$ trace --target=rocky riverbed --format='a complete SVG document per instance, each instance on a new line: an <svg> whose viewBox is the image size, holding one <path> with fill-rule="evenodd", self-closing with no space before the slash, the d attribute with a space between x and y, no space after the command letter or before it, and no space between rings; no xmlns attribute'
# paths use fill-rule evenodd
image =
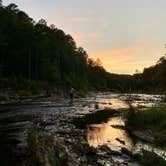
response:
<svg viewBox="0 0 166 166"><path fill-rule="evenodd" d="M16 104L0 105L0 142L1 146L0 153L0 158L2 165L21 165L22 159L26 158L27 148L27 141L28 131L33 128L37 131L39 147L38 149L39 153L38 157L42 165L52 165L48 160L50 152L52 154L52 158L56 158L60 164L67 165L93 165L106 165L110 166L113 165L117 166L130 165L134 166L139 164L132 160L133 154L139 153L140 149L143 147L150 149L149 144L146 144L139 141L135 142L125 130L124 121L122 115L125 110L128 109L128 105L126 101L131 100L134 107L150 107L163 104L161 101L161 95L127 94L100 93L96 94L89 94L87 97L75 99L72 103L67 99L60 98L60 99L55 98L38 100L28 102L28 101ZM44 146L42 142L44 136L51 138L45 150L40 147ZM166 152L161 149L155 149L157 150L158 154Z"/></svg>

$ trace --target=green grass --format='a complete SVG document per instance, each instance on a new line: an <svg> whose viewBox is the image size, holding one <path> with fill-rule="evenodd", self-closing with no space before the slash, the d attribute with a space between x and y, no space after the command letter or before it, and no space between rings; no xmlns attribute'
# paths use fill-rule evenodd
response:
<svg viewBox="0 0 166 166"><path fill-rule="evenodd" d="M141 110L138 110L131 113L131 112L128 113L126 117L127 119L126 124L131 127L134 128L139 129L143 128L144 129L152 129L159 130L159 131L164 129L165 126L166 128L166 107L163 107L159 108L149 108Z"/></svg>
<svg viewBox="0 0 166 166"><path fill-rule="evenodd" d="M36 129L34 128L30 128L27 133L27 155L25 160L24 163L25 166L29 166L29 165L33 166L37 165L35 166L39 165L39 159L37 154L38 146L38 133Z"/></svg>
<svg viewBox="0 0 166 166"><path fill-rule="evenodd" d="M67 163L69 159L69 157L67 153L65 148L60 144L57 142L56 144L54 141L54 136L52 135L41 134L34 126L27 131L27 149L25 158L22 165L25 166L40 166L45 165L49 163L50 166L58 166L67 165Z"/></svg>
<svg viewBox="0 0 166 166"><path fill-rule="evenodd" d="M7 101L8 99L7 95L1 94L0 95L0 102L3 101Z"/></svg>
<svg viewBox="0 0 166 166"><path fill-rule="evenodd" d="M162 158L160 157L152 151L152 152L147 151L143 150L142 149L142 154L137 156L135 157L137 158L135 158L137 162L138 162L143 166L166 166L166 161Z"/></svg>
<svg viewBox="0 0 166 166"><path fill-rule="evenodd" d="M158 143L162 145L166 145L166 107L157 107L155 108L148 108L141 110L135 110L132 108L130 108L130 109L126 115L126 128L131 131L136 130L150 130L155 134L156 138L156 143Z"/></svg>
<svg viewBox="0 0 166 166"><path fill-rule="evenodd" d="M166 103L166 96L165 94L164 97L162 97L161 103L162 102Z"/></svg>

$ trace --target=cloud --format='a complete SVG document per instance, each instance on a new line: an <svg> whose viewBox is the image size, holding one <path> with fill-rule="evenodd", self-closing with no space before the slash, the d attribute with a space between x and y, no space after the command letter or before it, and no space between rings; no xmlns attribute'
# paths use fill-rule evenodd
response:
<svg viewBox="0 0 166 166"><path fill-rule="evenodd" d="M79 23L84 23L89 21L89 18L87 17L73 17L69 20L72 22Z"/></svg>
<svg viewBox="0 0 166 166"><path fill-rule="evenodd" d="M74 31L69 33L71 34L78 45L84 47L85 49L89 47L90 45L91 43L91 45L96 44L94 41L101 41L103 37L102 34L103 33L95 32L95 31L91 33L87 33L78 31L79 32Z"/></svg>

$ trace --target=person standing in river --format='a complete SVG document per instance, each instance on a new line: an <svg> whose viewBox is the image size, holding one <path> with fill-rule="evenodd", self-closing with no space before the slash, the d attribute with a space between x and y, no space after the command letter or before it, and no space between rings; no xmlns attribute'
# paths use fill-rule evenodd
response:
<svg viewBox="0 0 166 166"><path fill-rule="evenodd" d="M71 87L70 92L70 100L73 101L74 95L74 89L75 88Z"/></svg>

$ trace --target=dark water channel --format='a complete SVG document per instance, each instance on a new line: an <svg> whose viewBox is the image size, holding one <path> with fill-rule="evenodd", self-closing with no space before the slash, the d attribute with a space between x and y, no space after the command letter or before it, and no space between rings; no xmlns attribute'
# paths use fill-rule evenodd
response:
<svg viewBox="0 0 166 166"><path fill-rule="evenodd" d="M67 139L68 141L72 141L70 137L60 133L68 133L72 132L77 131L76 127L72 122L71 124L72 119L79 118L105 108L120 109L124 109L129 108L125 101L129 94L112 94L108 93L102 94L98 94L91 94L85 98L75 99L73 103L70 103L68 99L44 99L32 102L26 102L18 104L4 105L0 105L0 158L1 164L6 166L11 165L13 166L18 164L21 157L24 155L27 144L26 142L27 132L28 129L35 125L39 127L42 132L54 134L58 139ZM151 146L145 143L138 141L135 144L126 131L121 128L116 128L117 125L124 126L124 119L120 116L116 116L99 123L94 123L88 124L86 130L79 130L80 133L84 131L85 139L84 139L91 147L97 148L103 145L114 151L118 152L111 157L115 162L122 163L121 166L126 162L131 165L137 165L137 163L132 163L129 157L121 154L121 150L123 147L133 152L138 152L142 148L149 149L153 148ZM132 94L133 102L133 106L140 107L144 106L149 107L161 104L160 102L161 96L157 95ZM164 150L155 148L154 151L158 154L166 158ZM105 157L105 161L99 161L105 165L111 165L109 160ZM104 149L99 149L98 151L99 155L103 155L106 153Z"/></svg>

